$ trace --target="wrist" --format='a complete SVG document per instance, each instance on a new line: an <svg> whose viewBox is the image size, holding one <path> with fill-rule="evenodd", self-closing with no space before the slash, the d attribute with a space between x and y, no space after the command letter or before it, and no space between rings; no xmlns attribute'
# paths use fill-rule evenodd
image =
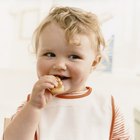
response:
<svg viewBox="0 0 140 140"><path fill-rule="evenodd" d="M41 105L34 102L30 100L31 101L27 102L27 106L32 110L41 111L43 107Z"/></svg>

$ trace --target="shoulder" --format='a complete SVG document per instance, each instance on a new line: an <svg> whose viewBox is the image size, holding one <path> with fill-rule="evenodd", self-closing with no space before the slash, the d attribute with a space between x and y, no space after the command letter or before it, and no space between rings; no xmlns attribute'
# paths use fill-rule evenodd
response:
<svg viewBox="0 0 140 140"><path fill-rule="evenodd" d="M112 113L112 96L109 92L100 90L94 90L94 88L91 94L91 98L90 98L92 109L93 107L96 111L96 112L101 114L102 116L102 118L108 118L106 119L110 122L108 123L111 123L113 111Z"/></svg>
<svg viewBox="0 0 140 140"><path fill-rule="evenodd" d="M95 100L93 101L101 105L111 105L112 100L112 96L110 92L108 91L97 90L93 88L92 95L92 100Z"/></svg>

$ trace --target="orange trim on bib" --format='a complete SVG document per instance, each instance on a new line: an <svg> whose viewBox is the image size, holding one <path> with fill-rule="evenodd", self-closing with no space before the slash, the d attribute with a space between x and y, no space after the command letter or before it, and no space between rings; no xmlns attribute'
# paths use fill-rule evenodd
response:
<svg viewBox="0 0 140 140"><path fill-rule="evenodd" d="M89 95L91 93L92 89L91 87L86 87L88 91L83 94L78 95L74 95L62 94L61 94L55 96L59 98L70 99L75 99L85 97Z"/></svg>

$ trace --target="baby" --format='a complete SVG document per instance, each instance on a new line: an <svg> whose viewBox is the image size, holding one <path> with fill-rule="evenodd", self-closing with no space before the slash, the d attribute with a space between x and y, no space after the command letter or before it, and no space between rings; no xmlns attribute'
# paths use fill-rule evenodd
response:
<svg viewBox="0 0 140 140"><path fill-rule="evenodd" d="M35 48L37 59L37 70L38 80L34 85L32 91L24 105L18 109L18 111L12 118L4 133L4 140L86 140L84 139L93 140L119 140L123 139L129 140L130 136L125 125L125 122L121 113L112 96L103 94L88 86L86 84L87 79L91 73L99 63L102 57L101 53L102 47L105 47L105 43L98 20L95 14L77 8L69 7L56 7L50 11L49 15L43 20L36 30L34 35L35 43Z"/></svg>

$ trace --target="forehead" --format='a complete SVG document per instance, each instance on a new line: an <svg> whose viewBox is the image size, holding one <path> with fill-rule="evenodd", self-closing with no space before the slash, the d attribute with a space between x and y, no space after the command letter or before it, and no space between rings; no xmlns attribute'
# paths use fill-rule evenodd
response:
<svg viewBox="0 0 140 140"><path fill-rule="evenodd" d="M49 24L45 27L43 29L40 35L39 42L39 46L44 47L42 46L46 47L45 46L49 47L58 46L59 48L59 44L61 46L65 45L66 46L71 46L71 47L76 49L77 47L79 50L79 47L92 47L93 43L92 39L93 41L94 39L92 38L96 38L92 36L94 35L88 34L90 35L84 34L76 34L72 36L74 37L69 39L72 40L72 43L68 44L68 42L66 40L64 28L63 30L58 24L54 23L51 23Z"/></svg>
<svg viewBox="0 0 140 140"><path fill-rule="evenodd" d="M65 35L64 30L60 28L57 24L53 23L51 23L49 24L43 28L43 29L40 34L39 39L39 44L41 45L50 43L55 44L57 40L58 41L62 41L66 42L65 39ZM61 36L61 40L60 38Z"/></svg>

